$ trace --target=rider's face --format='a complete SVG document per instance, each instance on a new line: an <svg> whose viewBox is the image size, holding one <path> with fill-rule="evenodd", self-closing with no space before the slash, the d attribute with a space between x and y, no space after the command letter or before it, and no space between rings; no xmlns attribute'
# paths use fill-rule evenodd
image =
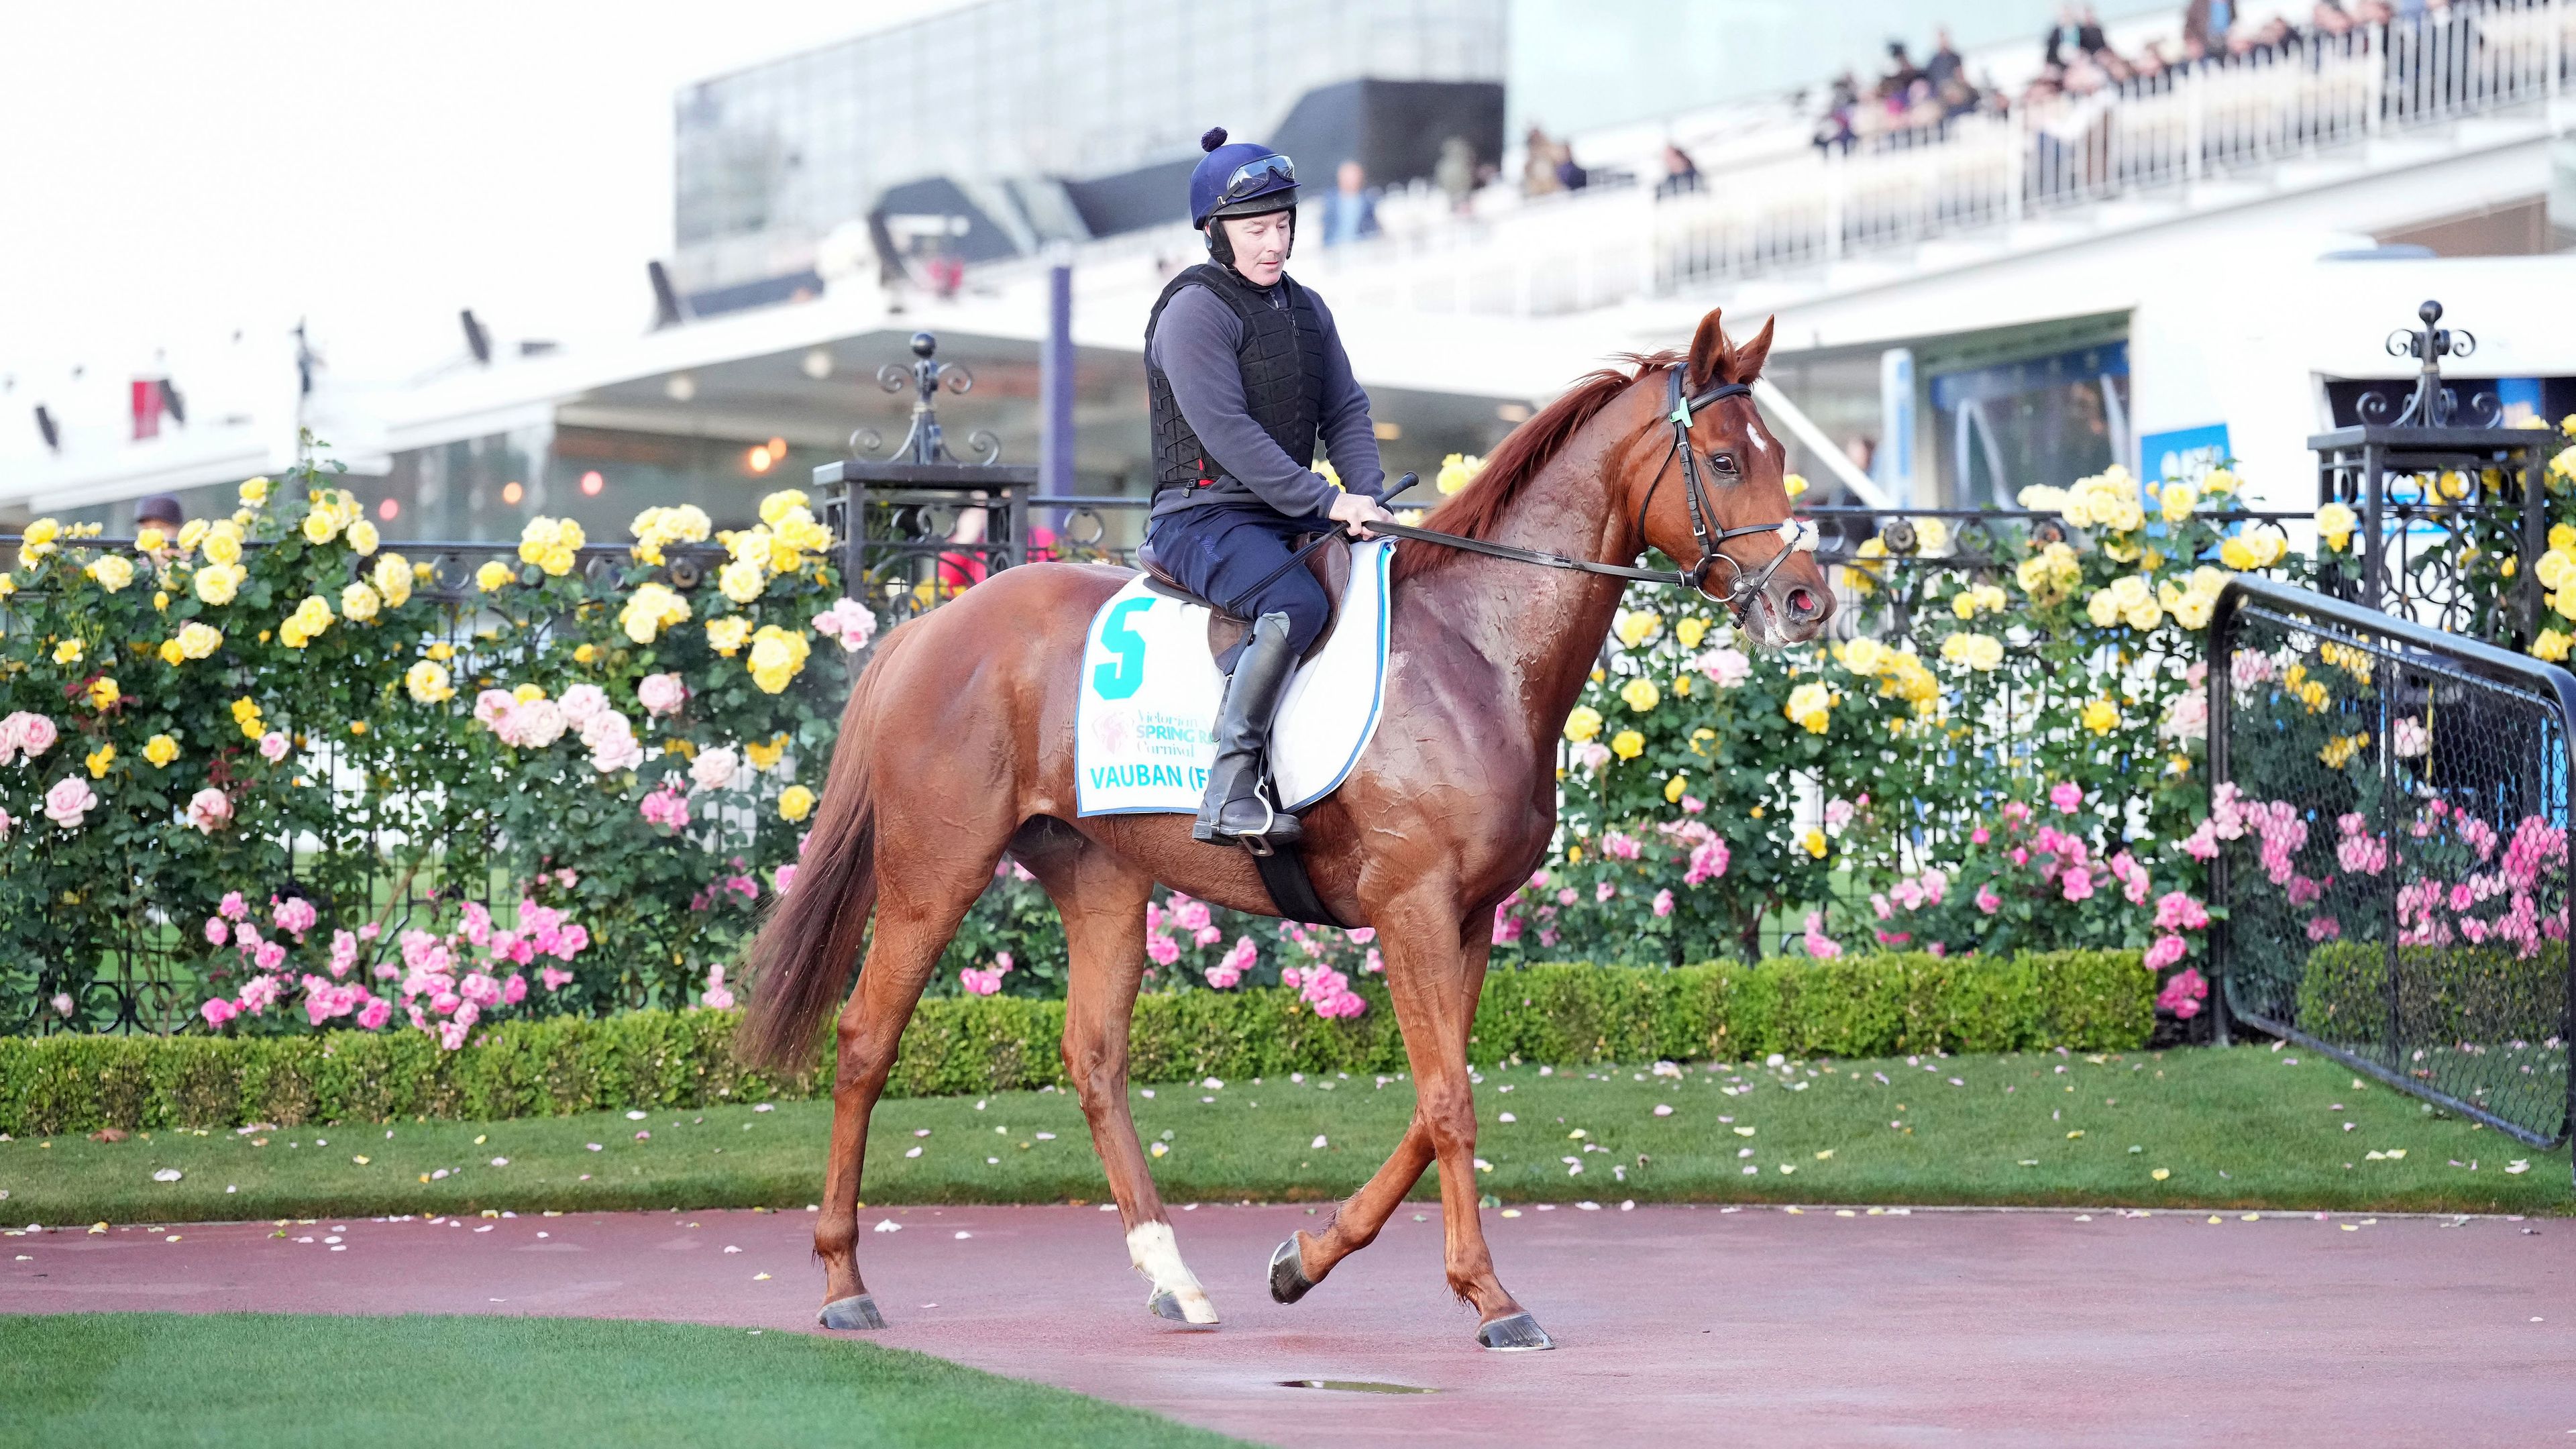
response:
<svg viewBox="0 0 2576 1449"><path fill-rule="evenodd" d="M1275 284L1283 273L1293 239L1294 211L1282 211L1258 216L1220 218L1217 223L1225 228L1233 251L1235 268L1248 282L1265 287Z"/></svg>

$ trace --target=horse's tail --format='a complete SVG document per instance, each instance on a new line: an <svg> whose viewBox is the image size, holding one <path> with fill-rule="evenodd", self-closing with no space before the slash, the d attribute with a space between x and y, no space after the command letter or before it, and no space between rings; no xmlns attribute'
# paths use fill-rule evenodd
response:
<svg viewBox="0 0 2576 1449"><path fill-rule="evenodd" d="M872 780L873 700L893 657L915 631L897 629L886 638L860 676L842 716L840 736L814 825L807 836L792 888L779 897L749 952L751 1003L735 1043L737 1055L746 1062L783 1071L799 1070L811 1059L818 1023L844 999L879 891L874 858L876 826Z"/></svg>

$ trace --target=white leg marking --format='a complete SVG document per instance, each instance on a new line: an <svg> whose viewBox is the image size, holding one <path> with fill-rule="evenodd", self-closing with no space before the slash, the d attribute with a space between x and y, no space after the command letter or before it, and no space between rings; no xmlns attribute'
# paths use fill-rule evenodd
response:
<svg viewBox="0 0 2576 1449"><path fill-rule="evenodd" d="M1167 1221L1141 1224L1126 1236L1133 1267L1150 1282L1149 1300L1168 1291L1181 1307L1186 1321L1193 1324L1216 1324L1219 1320L1216 1310L1179 1254L1173 1229Z"/></svg>

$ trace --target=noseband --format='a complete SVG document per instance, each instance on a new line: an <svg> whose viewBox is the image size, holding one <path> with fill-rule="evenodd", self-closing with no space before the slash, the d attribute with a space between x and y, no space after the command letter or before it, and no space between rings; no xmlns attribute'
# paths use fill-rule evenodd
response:
<svg viewBox="0 0 2576 1449"><path fill-rule="evenodd" d="M1740 615L1793 552L1814 550L1817 540L1811 525L1793 518L1780 524L1715 529L1715 507L1708 493L1689 434L1696 410L1731 398L1749 396L1753 388L1743 383L1722 383L1685 399L1681 367L1668 371L1667 418L1674 430L1673 442L1637 511L1636 532L1642 540L1647 510L1675 458L1680 458L1690 527L1701 556L1676 581ZM1721 547L1730 539L1768 534L1781 540L1777 552L1758 571L1750 573ZM1724 594L1711 593L1705 580L1715 564L1722 560L1727 564L1733 581Z"/></svg>
<svg viewBox="0 0 2576 1449"><path fill-rule="evenodd" d="M1779 524L1713 529L1715 511L1689 437L1693 414L1700 408L1753 392L1749 384L1725 383L1684 399L1680 366L1669 370L1666 419L1674 426L1674 440L1637 512L1637 537L1642 541L1646 511L1676 455L1682 460L1690 525L1700 556L1687 570L1667 571L1585 560L1390 522L1366 525L1373 534L1433 544L1537 566L1692 589L1740 616L1792 553L1815 550L1818 536L1810 523L1793 518ZM1780 539L1780 548L1766 565L1750 574L1721 548L1730 539L1766 534ZM1709 592L1705 582L1713 566L1721 560L1728 564L1734 580L1724 595ZM1407 475L1393 492L1410 485L1413 475Z"/></svg>

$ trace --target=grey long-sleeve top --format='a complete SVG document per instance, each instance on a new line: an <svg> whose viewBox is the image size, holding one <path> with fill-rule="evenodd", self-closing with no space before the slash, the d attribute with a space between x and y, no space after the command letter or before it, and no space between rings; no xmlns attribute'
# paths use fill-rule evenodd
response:
<svg viewBox="0 0 2576 1449"><path fill-rule="evenodd" d="M1258 501L1290 518L1322 516L1330 509L1336 491L1318 474L1301 467L1249 416L1238 358L1243 326L1231 308L1203 286L1189 286L1172 297L1157 323L1148 362L1167 377L1180 411L1225 476L1212 487L1170 491L1150 509L1154 519L1191 508ZM1346 488L1374 498L1385 485L1366 393L1355 382L1331 314L1311 288L1307 293L1322 324L1325 379L1319 428L1325 451ZM1286 306L1285 289L1272 288L1273 306Z"/></svg>

